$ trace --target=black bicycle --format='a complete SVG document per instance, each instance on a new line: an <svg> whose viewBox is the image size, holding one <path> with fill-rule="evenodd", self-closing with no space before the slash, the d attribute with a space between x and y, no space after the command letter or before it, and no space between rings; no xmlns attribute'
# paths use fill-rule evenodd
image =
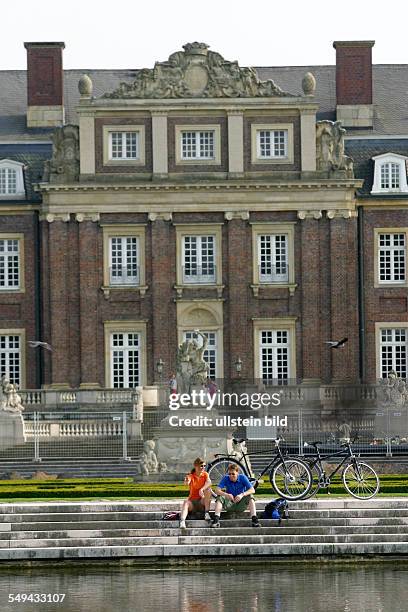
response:
<svg viewBox="0 0 408 612"><path fill-rule="evenodd" d="M240 455L215 455L216 459L208 464L207 471L211 479L214 483L218 483L228 473L228 465L233 464L238 465L242 473L248 477L256 489L262 476L269 472L269 478L272 486L278 495L283 498L289 500L298 500L304 498L308 493L313 483L313 478L311 470L308 464L303 460L299 458L292 458L284 455L280 447L280 439L275 439L275 449L270 449L256 454L266 454L274 453L273 458L257 477L254 478L250 466L250 454L242 449ZM246 440L237 440L233 439L234 444L239 444Z"/></svg>
<svg viewBox="0 0 408 612"><path fill-rule="evenodd" d="M302 458L308 463L313 475L313 480L312 485L305 497L309 498L317 494L320 489L328 489L333 478L343 466L342 479L345 488L349 494L358 499L369 499L373 497L378 493L380 486L379 477L373 468L369 465L360 461L359 457L354 454L351 445L356 439L355 437L352 442L347 442L341 445L342 450L322 455L318 446L323 442L317 441L309 444L305 443L305 446L312 446L315 450L315 454L311 457ZM330 474L326 474L322 462L337 457L345 457Z"/></svg>

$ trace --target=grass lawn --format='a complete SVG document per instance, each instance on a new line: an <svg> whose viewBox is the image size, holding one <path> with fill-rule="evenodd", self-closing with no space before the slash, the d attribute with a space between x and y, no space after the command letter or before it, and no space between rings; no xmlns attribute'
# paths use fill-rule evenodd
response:
<svg viewBox="0 0 408 612"><path fill-rule="evenodd" d="M39 480L0 480L0 503L31 501L64 501L129 500L166 500L185 498L189 489L182 482L168 483L148 483L134 482L132 478L73 478L71 479ZM379 496L408 496L408 475L402 474L387 475L380 476L381 486ZM335 478L330 488L330 497L348 497L339 478ZM257 491L257 497L277 497L268 480L258 486ZM318 497L329 497L326 491L318 493Z"/></svg>

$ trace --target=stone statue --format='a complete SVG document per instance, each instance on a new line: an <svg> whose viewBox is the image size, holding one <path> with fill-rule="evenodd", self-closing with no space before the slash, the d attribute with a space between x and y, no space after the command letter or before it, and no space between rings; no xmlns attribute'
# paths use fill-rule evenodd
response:
<svg viewBox="0 0 408 612"><path fill-rule="evenodd" d="M253 68L241 68L236 61L232 62L226 60L218 53L211 51L205 43L193 42L183 46L184 51L178 51L170 55L166 62L156 62L154 69L142 69L137 72L135 80L131 83L122 82L116 90L110 93L105 93L103 98L162 98L221 97L293 97L293 95L283 91L272 80L260 81Z"/></svg>
<svg viewBox="0 0 408 612"><path fill-rule="evenodd" d="M79 127L74 125L68 125L56 128L51 137L53 144L53 152L52 159L45 162L44 169L43 181L46 182L61 184L75 182L79 180Z"/></svg>
<svg viewBox="0 0 408 612"><path fill-rule="evenodd" d="M241 461L243 454L246 454L246 461L251 475L253 475L252 467L250 461L248 454L247 456L248 451L245 441L239 442L233 439L232 442L232 451L230 454L231 457L235 457L236 459Z"/></svg>
<svg viewBox="0 0 408 612"><path fill-rule="evenodd" d="M21 414L24 409L24 407L21 402L21 398L17 391L17 387L4 375L1 380L0 393L0 410L14 413Z"/></svg>
<svg viewBox="0 0 408 612"><path fill-rule="evenodd" d="M388 374L387 378L380 380L379 398L382 404L400 406L408 405L408 385L406 381L398 377L397 373L395 371L391 370Z"/></svg>
<svg viewBox="0 0 408 612"><path fill-rule="evenodd" d="M190 393L193 385L205 385L208 377L209 366L204 359L204 353L208 345L208 339L206 335L197 330L195 330L193 339L185 340L179 347L177 355L177 388L180 393ZM198 342L198 337L202 337L202 344Z"/></svg>
<svg viewBox="0 0 408 612"><path fill-rule="evenodd" d="M338 429L342 436L340 439L340 443L350 442L351 432L351 428L350 424L345 421L343 423L339 425Z"/></svg>
<svg viewBox="0 0 408 612"><path fill-rule="evenodd" d="M323 120L316 123L316 142L317 170L327 172L329 177L350 178L354 178L353 165L351 158L345 155L344 144L344 135L346 131L342 128L340 121L333 122L327 120Z"/></svg>
<svg viewBox="0 0 408 612"><path fill-rule="evenodd" d="M154 453L155 445L155 440L148 440L144 442L144 449L141 455L140 460L140 470L141 474L145 475L154 474L158 473L159 469L159 464L155 451Z"/></svg>

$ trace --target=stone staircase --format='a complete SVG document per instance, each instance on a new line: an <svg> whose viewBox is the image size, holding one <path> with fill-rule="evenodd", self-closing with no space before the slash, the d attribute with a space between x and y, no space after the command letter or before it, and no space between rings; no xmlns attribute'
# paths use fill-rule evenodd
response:
<svg viewBox="0 0 408 612"><path fill-rule="evenodd" d="M221 528L211 529L203 520L187 520L187 530L180 531L177 521L162 521L163 511L180 509L180 501L12 503L0 504L0 561L77 560L132 558L148 564L153 561L186 560L196 563L200 560L223 557L256 558L278 558L319 556L330 557L408 555L408 498L379 498L363 502L349 498L314 500L290 503L290 517L279 526L277 520L261 520L262 528L252 528L248 515L231 518L221 517ZM258 500L259 515L267 501Z"/></svg>

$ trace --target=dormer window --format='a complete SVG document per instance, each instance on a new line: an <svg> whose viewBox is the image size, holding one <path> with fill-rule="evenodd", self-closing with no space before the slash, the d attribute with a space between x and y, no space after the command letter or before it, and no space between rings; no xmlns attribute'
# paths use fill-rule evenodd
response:
<svg viewBox="0 0 408 612"><path fill-rule="evenodd" d="M373 157L375 164L374 179L373 186L371 194L392 193L408 193L406 161L407 157L392 153L388 153Z"/></svg>
<svg viewBox="0 0 408 612"><path fill-rule="evenodd" d="M25 193L23 175L23 164L12 160L4 159L6 160L0 160L0 198L9 199L18 199L25 198Z"/></svg>

